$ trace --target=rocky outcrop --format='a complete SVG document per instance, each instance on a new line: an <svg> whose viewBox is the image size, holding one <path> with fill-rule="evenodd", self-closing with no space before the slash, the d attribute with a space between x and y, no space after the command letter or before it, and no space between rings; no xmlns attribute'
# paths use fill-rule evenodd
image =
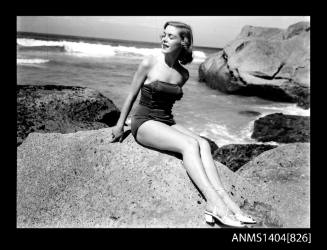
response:
<svg viewBox="0 0 327 250"><path fill-rule="evenodd" d="M32 132L55 132L66 133L84 130L103 128L114 125L118 119L120 111L116 107L113 102L95 90L89 88L57 85L17 85L17 145L21 144L28 134Z"/></svg>
<svg viewBox="0 0 327 250"><path fill-rule="evenodd" d="M285 30L281 29L247 26L243 27L240 34L220 51L208 57L199 67L199 80L204 82L211 87L227 93L256 96L278 101L294 102L304 108L309 108L310 104L310 26L309 22L300 22L290 26Z"/></svg>
<svg viewBox="0 0 327 250"><path fill-rule="evenodd" d="M276 225L291 228L305 228L310 227L310 149L310 143L294 143L292 144L287 144L265 152L258 156L252 161L245 165L236 172L245 180L257 187L258 195L261 195L260 200L253 203L245 204L244 208L257 211L257 216L261 215L262 220L269 224L269 221Z"/></svg>
<svg viewBox="0 0 327 250"><path fill-rule="evenodd" d="M310 117L303 116L289 115L285 115L281 113L275 113L260 118L254 122L254 128L251 137L257 141L266 142L272 141L282 143L306 142L310 142Z"/></svg>
<svg viewBox="0 0 327 250"><path fill-rule="evenodd" d="M17 227L206 227L203 217L204 205L203 199L189 179L177 155L170 155L151 150L138 145L130 135L121 143L109 143L111 128L78 132L69 134L49 133L44 134L36 133L31 133L24 142L17 149Z"/></svg>
<svg viewBox="0 0 327 250"><path fill-rule="evenodd" d="M64 134L56 133L31 133L17 149L17 228L36 227L210 227L204 223L203 214L205 203L203 198L193 184L182 165L181 155L148 149L136 143L130 134L120 143L109 143L111 128ZM290 144L285 147L269 150L259 156L260 161L253 161L244 166L243 170L234 173L221 163L215 162L223 184L240 206L260 222L254 227L308 227L308 213L301 208L309 205L307 198L307 176L309 163L304 158L307 152L307 145L298 144L294 146ZM281 190L275 184L280 182L289 187L285 196L280 195ZM271 169L273 165L290 171L279 172L282 180ZM253 169L264 173L261 181ZM292 180L291 184L285 183L288 179ZM298 201L302 197L300 210ZM287 218L290 211L295 214ZM292 183L297 187L292 190ZM268 179L269 185L264 185ZM298 224L301 214L302 220ZM274 200L273 195L277 192Z"/></svg>
<svg viewBox="0 0 327 250"><path fill-rule="evenodd" d="M266 151L274 148L278 146L274 145L256 144L229 144L218 148L213 154L213 158L218 161L225 165L231 170L235 172L236 171L241 167L262 153Z"/></svg>

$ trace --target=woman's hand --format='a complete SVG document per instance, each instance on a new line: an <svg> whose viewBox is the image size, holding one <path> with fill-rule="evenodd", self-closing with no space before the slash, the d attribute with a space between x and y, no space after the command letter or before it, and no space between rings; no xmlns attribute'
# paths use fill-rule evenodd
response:
<svg viewBox="0 0 327 250"><path fill-rule="evenodd" d="M122 142L123 138L124 130L124 128L119 126L116 126L112 128L111 137L111 138L110 142L113 143L111 142L115 142L117 141Z"/></svg>

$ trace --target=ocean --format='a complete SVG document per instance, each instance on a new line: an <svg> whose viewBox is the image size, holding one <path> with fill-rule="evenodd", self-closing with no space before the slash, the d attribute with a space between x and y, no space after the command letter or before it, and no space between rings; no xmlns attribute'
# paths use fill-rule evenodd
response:
<svg viewBox="0 0 327 250"><path fill-rule="evenodd" d="M114 102L120 110L129 91L131 81L136 70L143 57L149 54L160 53L160 43L155 43L109 39L57 35L17 32L17 84L21 85L26 84L46 85L48 84L89 87L97 90ZM226 94L208 87L202 82L198 82L198 69L200 64L211 54L218 52L220 48L195 47L193 51L194 55L194 61L185 67L190 71L190 77L188 81L183 87L183 99L175 103L173 111L175 121L196 133L214 141L219 147L228 144L259 143L251 138L254 121L260 117L273 113L279 113L309 116L311 110L305 110L296 106L295 104L271 101L256 97L249 97ZM129 115L133 114L136 105L139 101L140 94Z"/></svg>

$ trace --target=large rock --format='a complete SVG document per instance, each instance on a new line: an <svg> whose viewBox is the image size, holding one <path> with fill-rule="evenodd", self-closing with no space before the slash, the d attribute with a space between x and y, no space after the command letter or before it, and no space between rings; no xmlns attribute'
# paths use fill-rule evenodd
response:
<svg viewBox="0 0 327 250"><path fill-rule="evenodd" d="M230 169L235 172L236 171L244 165L262 153L266 151L274 148L278 146L274 145L258 144L228 144L230 145L225 145L221 147L214 151L213 158L218 161L225 165Z"/></svg>
<svg viewBox="0 0 327 250"><path fill-rule="evenodd" d="M71 86L53 85L17 85L17 146L23 141L30 132L54 132L67 133L81 130L85 130L103 128L114 125L119 117L119 111L112 101L107 98L97 91L89 88Z"/></svg>
<svg viewBox="0 0 327 250"><path fill-rule="evenodd" d="M31 133L17 149L17 227L21 228L30 227L203 227L209 227L204 221L203 214L205 206L204 200L189 178L183 166L179 155L166 152L160 152L143 147L136 143L130 134L122 143L109 143L111 128L103 129L66 134L52 133ZM256 218L260 223L255 227L286 227L292 223L291 218L281 220L276 210L280 204L276 201L267 199L262 194L262 190L244 178L230 170L219 162L215 162L223 184L241 208ZM298 161L297 155L292 155L297 159L287 163L296 166L305 164ZM289 209L296 209L298 204L290 203ZM284 199L293 199L287 195ZM303 214L305 220L309 214ZM283 149L280 154L284 155ZM276 159L278 163L282 160Z"/></svg>
<svg viewBox="0 0 327 250"><path fill-rule="evenodd" d="M48 133L47 134L31 133L24 142L17 149L17 227L206 227L203 217L204 205L203 200L189 179L179 159L174 156L164 154L139 146L130 135L121 143L109 143L111 128L66 134Z"/></svg>
<svg viewBox="0 0 327 250"><path fill-rule="evenodd" d="M287 144L265 152L238 170L237 172L241 177L257 187L260 196L260 202L249 203L245 206L251 210L262 211L262 217L266 217L265 221L273 219L273 223L281 227L296 228L306 228L310 227L310 153L310 143L295 143L293 144Z"/></svg>
<svg viewBox="0 0 327 250"><path fill-rule="evenodd" d="M251 137L257 140L262 142L266 142L273 141L281 143L310 142L310 117L293 115L285 115L281 113L274 113L260 118L254 122L254 128Z"/></svg>
<svg viewBox="0 0 327 250"><path fill-rule="evenodd" d="M248 95L256 95L265 98L278 101L296 102L300 107L307 108L311 105L309 104L310 90L310 24L307 22L300 22L290 26L286 30L274 28L270 28L247 26L243 27L240 34L220 51L208 57L199 67L199 79L206 82L208 86L229 93Z"/></svg>

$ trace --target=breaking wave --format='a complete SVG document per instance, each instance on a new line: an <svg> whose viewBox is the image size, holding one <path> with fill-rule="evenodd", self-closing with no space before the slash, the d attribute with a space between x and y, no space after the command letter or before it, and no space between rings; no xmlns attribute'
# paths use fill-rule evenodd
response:
<svg viewBox="0 0 327 250"><path fill-rule="evenodd" d="M28 50L51 51L62 52L70 54L77 56L94 57L126 56L135 57L141 57L146 56L152 54L156 54L160 53L161 49L159 48L141 48L130 46L113 46L109 44L67 41L63 40L59 41L54 41L40 40L28 38L18 38L17 40L18 50ZM198 63L204 61L206 57L205 53L201 51L193 51L194 62Z"/></svg>

